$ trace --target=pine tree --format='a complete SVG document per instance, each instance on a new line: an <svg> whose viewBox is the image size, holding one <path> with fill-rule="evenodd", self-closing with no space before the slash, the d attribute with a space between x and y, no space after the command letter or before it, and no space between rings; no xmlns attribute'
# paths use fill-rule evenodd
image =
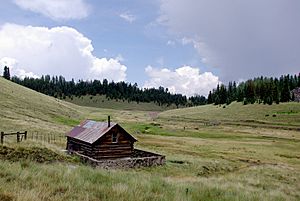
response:
<svg viewBox="0 0 300 201"><path fill-rule="evenodd" d="M281 102L288 102L290 99L290 94L289 81L288 76L285 76L283 82L283 87L281 93Z"/></svg>
<svg viewBox="0 0 300 201"><path fill-rule="evenodd" d="M220 103L218 104L225 104L227 101L227 90L225 86L226 85L221 84L219 96L220 100Z"/></svg>
<svg viewBox="0 0 300 201"><path fill-rule="evenodd" d="M234 99L234 97L233 92L234 94L233 90L233 86L232 82L229 82L227 90L227 97L226 104L229 105Z"/></svg>
<svg viewBox="0 0 300 201"><path fill-rule="evenodd" d="M235 80L233 83L232 99L232 101L236 101L237 99L237 86Z"/></svg>
<svg viewBox="0 0 300 201"><path fill-rule="evenodd" d="M216 105L220 104L220 86L218 83L217 88L215 91L214 104Z"/></svg>
<svg viewBox="0 0 300 201"><path fill-rule="evenodd" d="M5 66L4 69L3 77L8 80L10 80L10 74L9 67Z"/></svg>
<svg viewBox="0 0 300 201"><path fill-rule="evenodd" d="M254 88L254 84L252 80L250 80L246 82L244 94L245 94L246 102L249 103L253 104L255 101L255 95Z"/></svg>
<svg viewBox="0 0 300 201"><path fill-rule="evenodd" d="M212 94L210 90L209 93L207 101L208 104L212 104L213 103L212 96Z"/></svg>
<svg viewBox="0 0 300 201"><path fill-rule="evenodd" d="M278 103L279 105L280 100L278 87L279 86L275 85L274 94L273 93L273 98L277 105Z"/></svg>

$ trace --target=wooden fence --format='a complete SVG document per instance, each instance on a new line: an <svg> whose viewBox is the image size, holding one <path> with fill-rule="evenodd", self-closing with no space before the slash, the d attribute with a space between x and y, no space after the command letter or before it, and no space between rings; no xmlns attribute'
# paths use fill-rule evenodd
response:
<svg viewBox="0 0 300 201"><path fill-rule="evenodd" d="M66 143L66 138L64 134L56 133L46 133L34 131L29 132L25 131L26 132L13 132L9 133L1 132L1 141L0 143L3 144L4 142L20 142L27 139L29 140L36 141L53 144L62 144ZM15 135L16 135L16 138L13 138L11 137Z"/></svg>
<svg viewBox="0 0 300 201"><path fill-rule="evenodd" d="M4 138L5 136L9 136L16 135L16 139L18 143L24 139L25 141L27 138L27 131L23 131L25 132L17 132L7 133L1 132L1 134L0 143L3 144L4 142Z"/></svg>
<svg viewBox="0 0 300 201"><path fill-rule="evenodd" d="M28 135L28 139L32 139L31 140L44 142L56 144L54 143L64 143L66 142L66 138L64 134L56 133L43 133L35 131L33 131Z"/></svg>

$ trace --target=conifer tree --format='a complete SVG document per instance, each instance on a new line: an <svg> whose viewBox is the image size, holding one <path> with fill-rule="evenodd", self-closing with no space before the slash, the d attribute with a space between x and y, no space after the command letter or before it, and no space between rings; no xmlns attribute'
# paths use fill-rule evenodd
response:
<svg viewBox="0 0 300 201"><path fill-rule="evenodd" d="M207 102L208 104L212 104L213 102L212 98L212 94L210 90L209 92L209 96L208 94Z"/></svg>
<svg viewBox="0 0 300 201"><path fill-rule="evenodd" d="M3 77L8 80L10 80L10 74L9 67L5 66L4 68Z"/></svg>
<svg viewBox="0 0 300 201"><path fill-rule="evenodd" d="M287 75L286 77L284 77L282 90L281 93L281 102L288 102L290 99L290 92L289 83L289 79Z"/></svg>

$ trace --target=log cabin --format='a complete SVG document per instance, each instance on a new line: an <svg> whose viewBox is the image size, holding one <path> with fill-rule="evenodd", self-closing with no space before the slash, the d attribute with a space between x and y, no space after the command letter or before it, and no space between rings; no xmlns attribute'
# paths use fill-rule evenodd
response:
<svg viewBox="0 0 300 201"><path fill-rule="evenodd" d="M114 159L118 158L131 157L133 153L134 149L134 143L138 140L127 132L118 124L110 121L110 117L108 115L108 122L98 122L90 120L85 120L79 125L75 127L69 132L66 134L67 140L67 150L71 153L76 152L84 155L98 160L109 159Z"/></svg>

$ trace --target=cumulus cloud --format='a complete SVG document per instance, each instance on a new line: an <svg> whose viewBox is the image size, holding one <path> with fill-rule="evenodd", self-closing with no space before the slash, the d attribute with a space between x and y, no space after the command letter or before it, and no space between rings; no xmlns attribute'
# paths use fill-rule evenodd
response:
<svg viewBox="0 0 300 201"><path fill-rule="evenodd" d="M37 78L41 77L37 75L32 72L27 72L23 69L18 68L16 69L15 70L15 75L20 78L23 79L26 77Z"/></svg>
<svg viewBox="0 0 300 201"><path fill-rule="evenodd" d="M81 19L87 17L89 13L89 6L83 1L85 0L14 0L14 3L21 8L25 10L29 10L33 12L39 13L54 20L62 20L77 19Z"/></svg>
<svg viewBox="0 0 300 201"><path fill-rule="evenodd" d="M161 15L157 21L167 27L171 33L182 40L182 44L187 45L193 45L208 66L218 68L222 79L227 80L245 78L262 75L271 76L276 76L287 73L295 73L299 72L300 60L300 28L299 24L300 16L300 1L272 0L253 0L245 1L225 0L221 1L215 0L161 0Z"/></svg>
<svg viewBox="0 0 300 201"><path fill-rule="evenodd" d="M134 22L136 20L136 16L133 15L128 12L124 12L126 13L122 13L118 16L121 18L130 23Z"/></svg>
<svg viewBox="0 0 300 201"><path fill-rule="evenodd" d="M126 72L127 68L126 66L121 64L118 60L114 59L108 59L104 58L98 59L100 58L95 58L93 62L93 65L89 72L90 74L89 78L97 79L101 74L101 77L111 79L109 80L120 81L125 80L126 76Z"/></svg>
<svg viewBox="0 0 300 201"><path fill-rule="evenodd" d="M10 74L13 75L14 75L22 79L26 78L24 77L31 77L36 78L40 77L32 72L28 72L25 70L19 67L19 63L16 59L7 57L4 57L0 59L0 65L1 67L6 66L10 68Z"/></svg>
<svg viewBox="0 0 300 201"><path fill-rule="evenodd" d="M1 67L7 66L11 68L15 68L18 64L18 61L15 59L7 57L4 57L0 59L0 63Z"/></svg>
<svg viewBox="0 0 300 201"><path fill-rule="evenodd" d="M78 79L107 79L117 81L126 80L126 66L122 65L118 59L110 58L98 58L92 54L93 48L91 41L75 29L68 27L56 27L52 28L42 27L24 26L13 24L5 24L0 29L0 59L10 62L14 67L17 63L17 68L25 71L25 73L32 73L36 75L48 74L53 75L62 75L69 79L73 78Z"/></svg>
<svg viewBox="0 0 300 201"><path fill-rule="evenodd" d="M148 66L145 70L146 74L151 78L145 82L144 87L147 88L156 87L162 86L169 89L170 92L175 93L179 93L184 94L188 96L197 95L203 95L207 96L209 91L216 87L219 81L218 77L209 72L200 73L200 71L198 68L194 68L189 66L185 66L178 68L173 71L169 69L165 68L159 69Z"/></svg>

